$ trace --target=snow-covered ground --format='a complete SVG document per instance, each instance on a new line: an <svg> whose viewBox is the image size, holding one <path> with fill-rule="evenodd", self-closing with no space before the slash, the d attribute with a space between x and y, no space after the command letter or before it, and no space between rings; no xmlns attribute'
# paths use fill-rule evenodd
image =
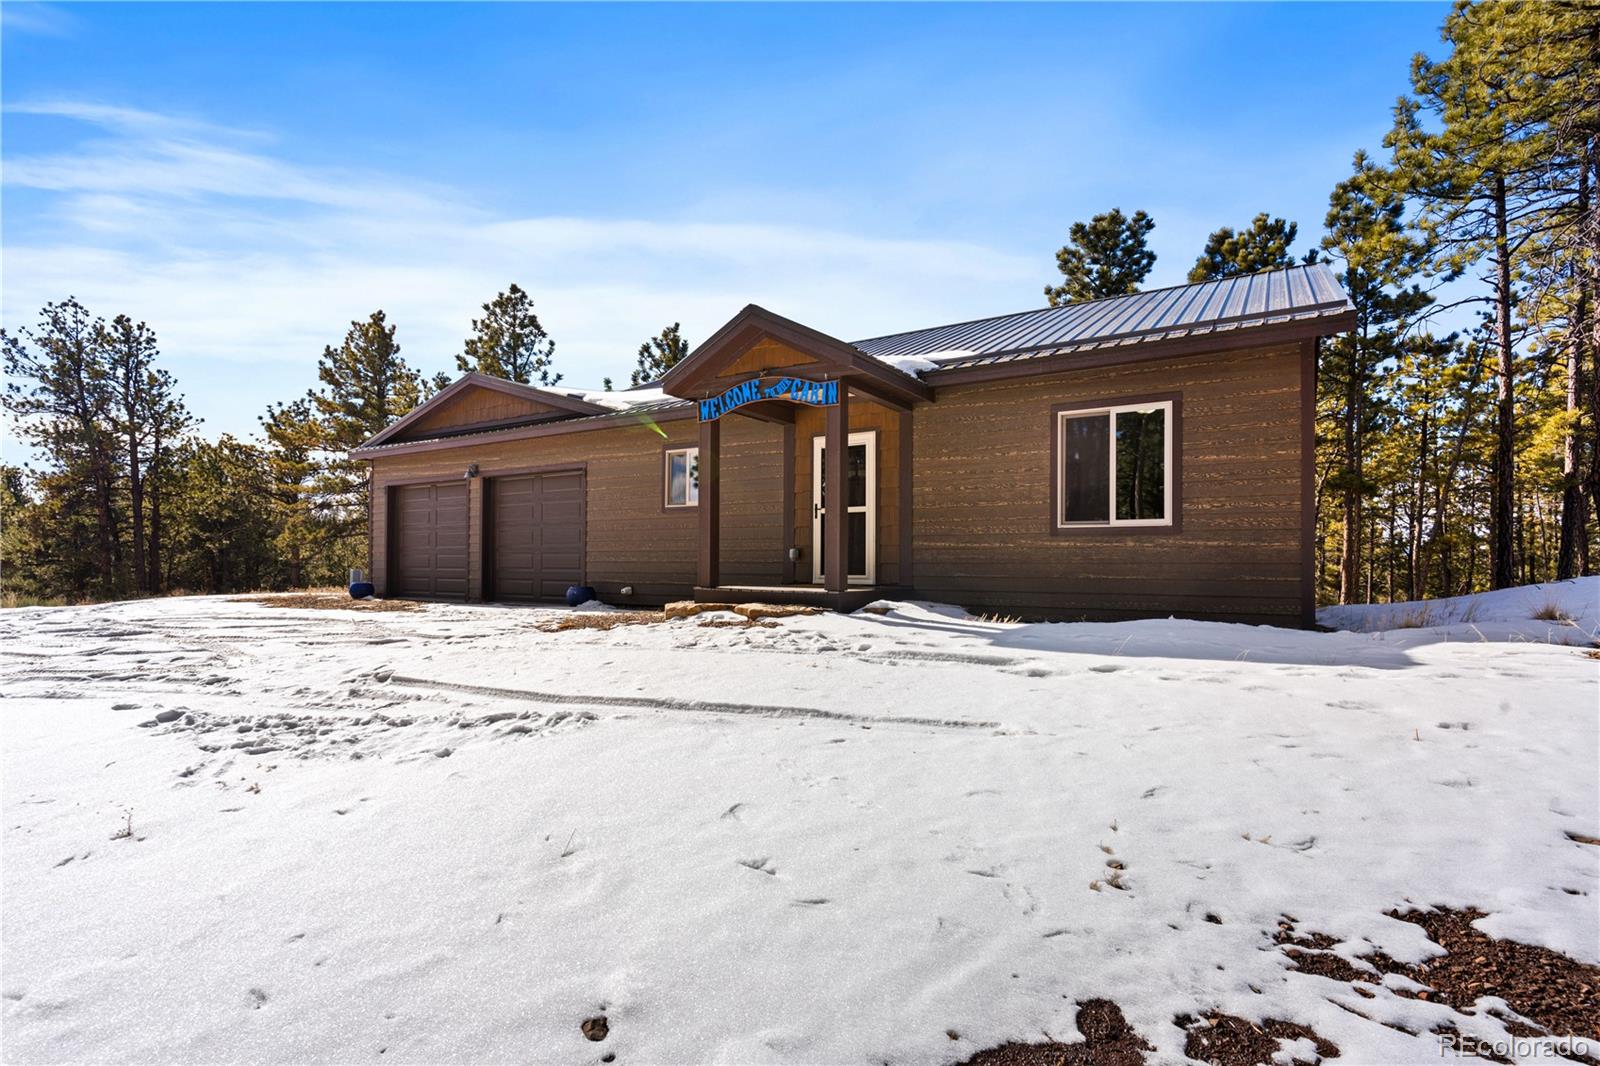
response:
<svg viewBox="0 0 1600 1066"><path fill-rule="evenodd" d="M1406 603L1325 607L1318 612L1318 621L1326 627L1364 632L1412 630L1418 635L1412 640L1525 641L1594 646L1600 638L1600 578L1582 578L1450 598Z"/></svg>
<svg viewBox="0 0 1600 1066"><path fill-rule="evenodd" d="M916 604L879 614L788 619L769 629L672 623L546 633L558 611L439 605L398 613L301 610L203 597L2 614L3 925L0 929L0 1058L7 1062L321 1062L950 1063L1005 1040L1075 1039L1076 1000L1113 999L1163 1063L1183 1060L1177 1014L1223 1013L1303 1022L1340 1046L1347 1063L1440 1062L1435 1023L1502 1038L1500 1021L1394 995L1395 976L1369 1000L1346 984L1296 971L1269 938L1283 914L1338 939L1347 958L1378 947L1404 962L1433 953L1421 929L1383 912L1433 904L1483 908L1481 928L1600 963L1600 851L1567 835L1600 836L1599 664L1578 648L1533 641L1548 628L1495 601L1442 629L1320 633L1177 621L1092 625L996 625ZM1599 581L1571 587L1589 634ZM1327 622L1378 628L1381 610L1324 614ZM610 1023L604 1042L586 1041L579 1023L602 1014Z"/></svg>

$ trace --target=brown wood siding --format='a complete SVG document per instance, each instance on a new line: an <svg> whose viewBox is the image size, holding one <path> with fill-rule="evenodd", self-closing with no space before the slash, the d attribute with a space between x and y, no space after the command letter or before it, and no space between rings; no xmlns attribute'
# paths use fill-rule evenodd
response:
<svg viewBox="0 0 1600 1066"><path fill-rule="evenodd" d="M784 369L793 370L818 364L814 357L783 343L770 338L762 338L720 372L718 378L739 379L770 370Z"/></svg>
<svg viewBox="0 0 1600 1066"><path fill-rule="evenodd" d="M482 486L487 478L557 468L583 468L586 482L585 579L606 601L617 603L663 602L690 595L696 578L697 509L663 509L663 445L696 446L698 438L695 422L675 419L652 428L644 424L511 441L464 443L457 447L374 458L371 576L382 594L391 595L388 561L388 488L399 484L460 479L469 464L478 464L480 477L463 481L469 488L468 599L482 599L485 556ZM780 427L732 416L724 420L723 549L725 580L772 583L781 577L784 548L782 529L782 433ZM623 586L634 588L631 598L619 595Z"/></svg>
<svg viewBox="0 0 1600 1066"><path fill-rule="evenodd" d="M850 394L850 432L876 431L877 521L877 584L900 584L900 526L900 414L857 393ZM812 544L812 512L814 439L825 434L825 408L796 407L795 438L794 520L793 543L803 549L796 571L797 580L802 584L811 582L816 545ZM929 408L919 406L915 418Z"/></svg>
<svg viewBox="0 0 1600 1066"><path fill-rule="evenodd" d="M937 401L915 409L913 502L917 594L922 597L1030 617L1107 619L1175 615L1295 625L1302 621L1302 373L1300 345L1289 345L939 389ZM1173 392L1181 394L1180 530L1052 535L1050 528L1052 406Z"/></svg>
<svg viewBox="0 0 1600 1066"><path fill-rule="evenodd" d="M405 428L392 442L424 438L445 430L517 420L544 414L565 414L553 407L536 401L486 388L467 388L440 407Z"/></svg>

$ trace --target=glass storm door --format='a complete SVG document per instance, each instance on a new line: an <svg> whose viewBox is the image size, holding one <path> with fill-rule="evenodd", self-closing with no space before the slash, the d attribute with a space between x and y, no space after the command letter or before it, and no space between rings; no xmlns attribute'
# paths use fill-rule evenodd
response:
<svg viewBox="0 0 1600 1066"><path fill-rule="evenodd" d="M848 440L846 500L846 520L849 524L848 579L851 584L872 584L875 580L876 532L876 463L875 432L850 433ZM826 530L829 517L826 508L826 456L825 437L814 437L813 464L813 510L812 533L813 581L822 584L828 563L826 556Z"/></svg>

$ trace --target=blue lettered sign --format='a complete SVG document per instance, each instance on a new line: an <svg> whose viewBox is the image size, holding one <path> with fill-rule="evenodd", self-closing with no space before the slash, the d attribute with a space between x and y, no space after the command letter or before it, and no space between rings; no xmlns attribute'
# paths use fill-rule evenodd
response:
<svg viewBox="0 0 1600 1066"><path fill-rule="evenodd" d="M699 421L712 421L731 411L748 404L765 400L779 400L816 406L837 405L839 383L835 381L814 381L791 377L780 377L773 379L752 379L734 386L720 395L699 401Z"/></svg>

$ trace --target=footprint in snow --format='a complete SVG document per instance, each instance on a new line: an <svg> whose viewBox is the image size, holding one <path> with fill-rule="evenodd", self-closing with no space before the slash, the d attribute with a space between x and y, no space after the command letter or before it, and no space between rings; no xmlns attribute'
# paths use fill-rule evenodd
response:
<svg viewBox="0 0 1600 1066"><path fill-rule="evenodd" d="M1105 673L1110 673L1117 672L1125 668L1118 664L1103 664L1090 667L1090 672Z"/></svg>

